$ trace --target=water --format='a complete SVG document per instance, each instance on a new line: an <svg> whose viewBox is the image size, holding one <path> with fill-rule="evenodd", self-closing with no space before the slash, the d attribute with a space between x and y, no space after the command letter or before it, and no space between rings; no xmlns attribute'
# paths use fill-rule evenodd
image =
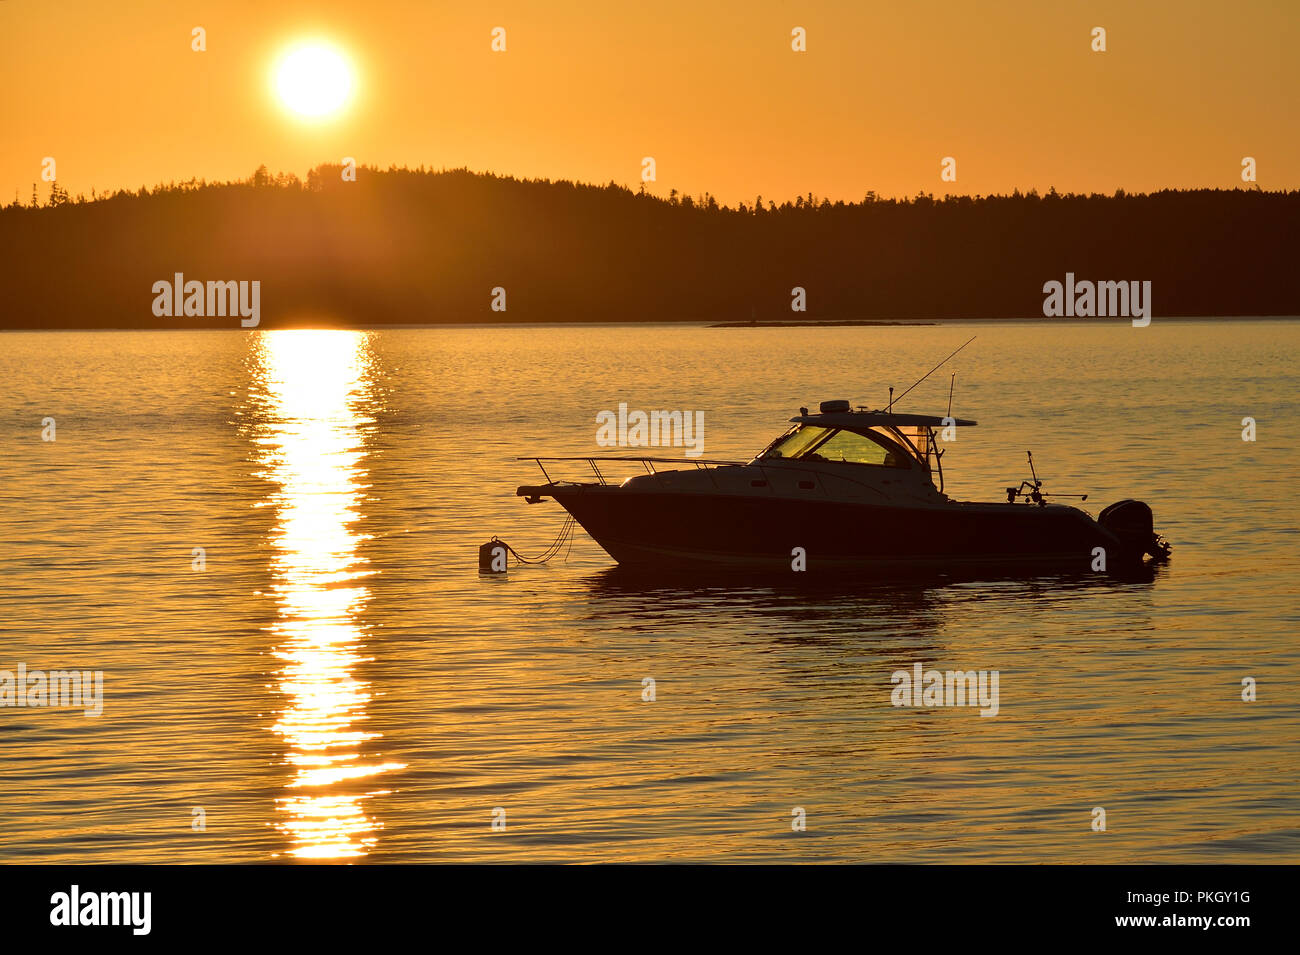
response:
<svg viewBox="0 0 1300 955"><path fill-rule="evenodd" d="M401 329L370 331L8 333L0 336L0 623L5 649L0 668L103 670L103 715L72 708L0 708L0 859L51 862L810 860L926 862L1223 862L1300 860L1296 619L1297 324L1286 322L1156 323L1150 326L994 324L899 328L725 329L661 326ZM1150 501L1175 557L1148 583L1042 578L992 584L657 587L625 582L595 543L580 533L568 561L480 578L476 546L498 533L525 554L541 552L562 524L562 511L513 496L537 472L516 454L594 454L595 414L618 407L704 410L706 456L743 457L767 443L798 408L829 397L881 404L972 334L979 339L956 359L955 415L977 419L944 458L951 495L994 500L1026 474L1028 447L1049 490L1088 492L1091 511L1125 495ZM913 665L1000 671L1000 713L891 707L889 673ZM947 367L907 398L905 409L943 413ZM1257 419L1258 441L1241 440L1242 417ZM1258 680L1258 701L1242 702L1242 678ZM1094 806L1106 809L1107 832L1091 831ZM41 441L44 417L55 418L56 441ZM794 808L806 811L807 831L791 831ZM644 677L655 679L655 701L642 700Z"/></svg>

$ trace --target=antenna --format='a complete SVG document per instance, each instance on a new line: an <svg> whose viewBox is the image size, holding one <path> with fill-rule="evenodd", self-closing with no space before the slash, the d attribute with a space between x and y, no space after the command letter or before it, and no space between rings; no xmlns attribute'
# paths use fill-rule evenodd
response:
<svg viewBox="0 0 1300 955"><path fill-rule="evenodd" d="M968 341L954 351L942 361L910 386L910 387L897 397L899 401L914 388L928 378L930 375L973 341L978 336L973 336ZM892 387L891 389L891 412L892 410Z"/></svg>

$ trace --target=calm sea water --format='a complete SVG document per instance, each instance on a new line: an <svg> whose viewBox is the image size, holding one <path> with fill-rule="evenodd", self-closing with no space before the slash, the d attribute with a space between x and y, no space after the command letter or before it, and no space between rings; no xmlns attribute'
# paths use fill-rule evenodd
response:
<svg viewBox="0 0 1300 955"><path fill-rule="evenodd" d="M0 335L0 668L103 670L103 715L72 708L0 708L0 861L89 862L680 860L926 862L1300 862L1300 654L1297 644L1297 323L1156 323L1149 327L999 324L900 328L715 329L665 326L406 329L370 331L11 333ZM830 397L881 405L972 334L979 338L956 359L955 414L978 419L944 457L950 494L992 500L1027 474L1027 448L1049 488L1089 494L1090 511L1125 495L1148 500L1175 555L1151 582L1044 578L977 584L655 586L621 579L602 550L580 532L566 561L480 578L476 546L497 533L525 554L543 551L563 523L557 505L527 506L513 491L537 475L517 454L595 454L595 414L618 408L704 410L706 456L743 457L763 446L798 408ZM1000 671L1000 713L891 707L890 672L914 664ZM944 412L948 367L906 398L904 410ZM1258 441L1242 441L1242 417L1257 419ZM1242 702L1242 678L1256 679L1258 700ZM1093 807L1105 808L1107 832L1092 832ZM791 831L795 807L805 810L807 831ZM55 418L55 441L42 441L43 418ZM655 679L655 701L643 700L643 678Z"/></svg>

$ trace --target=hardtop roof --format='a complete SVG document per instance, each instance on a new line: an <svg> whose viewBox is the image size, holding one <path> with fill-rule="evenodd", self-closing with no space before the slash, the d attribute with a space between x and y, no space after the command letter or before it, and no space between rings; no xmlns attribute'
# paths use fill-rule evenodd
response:
<svg viewBox="0 0 1300 955"><path fill-rule="evenodd" d="M798 415L788 420L793 423L807 424L830 428L857 429L880 425L891 426L917 426L944 427L949 420L939 416L878 411L848 411ZM957 418L953 418L950 423L960 426L968 427L977 425L976 420Z"/></svg>

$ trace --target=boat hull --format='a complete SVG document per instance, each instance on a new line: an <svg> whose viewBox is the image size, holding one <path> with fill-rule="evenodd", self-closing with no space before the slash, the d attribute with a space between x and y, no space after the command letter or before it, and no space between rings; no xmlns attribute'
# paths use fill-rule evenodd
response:
<svg viewBox="0 0 1300 955"><path fill-rule="evenodd" d="M1126 552L1119 539L1079 509L1060 505L946 503L934 506L885 506L840 501L642 491L587 485L550 485L518 489L521 497L554 497L621 566L662 569L695 567L791 571L801 548L807 571L943 572L1088 570L1095 564L1097 547L1104 548L1108 564L1142 559Z"/></svg>

